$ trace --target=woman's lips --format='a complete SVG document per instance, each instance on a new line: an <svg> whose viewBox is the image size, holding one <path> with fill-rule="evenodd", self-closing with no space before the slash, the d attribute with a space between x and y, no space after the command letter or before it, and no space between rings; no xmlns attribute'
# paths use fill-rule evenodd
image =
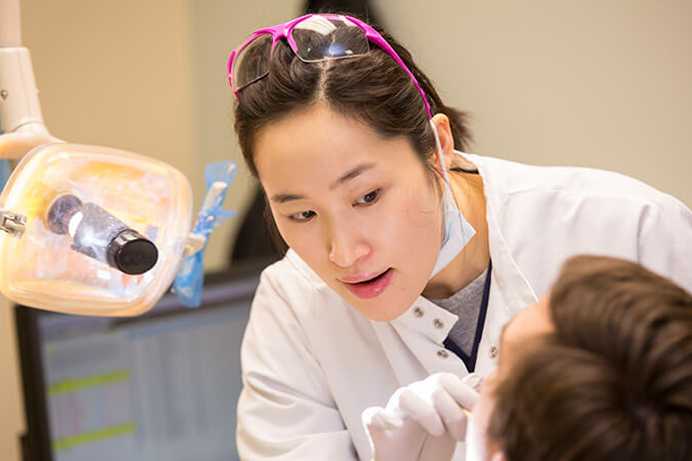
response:
<svg viewBox="0 0 692 461"><path fill-rule="evenodd" d="M389 285L393 277L394 271L390 268L383 273L367 281L356 283L342 282L351 292L360 298L365 299L374 298L383 292Z"/></svg>

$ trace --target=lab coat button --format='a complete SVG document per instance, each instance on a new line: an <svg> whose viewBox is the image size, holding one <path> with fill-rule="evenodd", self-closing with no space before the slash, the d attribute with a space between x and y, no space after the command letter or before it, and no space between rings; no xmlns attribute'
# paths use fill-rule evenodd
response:
<svg viewBox="0 0 692 461"><path fill-rule="evenodd" d="M419 307L415 307L414 311L413 312L415 316L415 317L419 318L423 316L424 315L424 311Z"/></svg>
<svg viewBox="0 0 692 461"><path fill-rule="evenodd" d="M437 329L441 329L444 327L444 323L440 320L439 319L435 319L433 323L434 327Z"/></svg>
<svg viewBox="0 0 692 461"><path fill-rule="evenodd" d="M448 358L449 354L447 350L441 349L440 351L439 349L437 353L438 357L445 359Z"/></svg>
<svg viewBox="0 0 692 461"><path fill-rule="evenodd" d="M489 354L492 359L496 358L498 354L498 348L494 345L490 347Z"/></svg>

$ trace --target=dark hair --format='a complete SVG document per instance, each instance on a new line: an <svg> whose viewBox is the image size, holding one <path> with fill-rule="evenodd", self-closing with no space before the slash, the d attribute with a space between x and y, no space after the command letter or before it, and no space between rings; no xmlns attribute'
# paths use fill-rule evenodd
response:
<svg viewBox="0 0 692 461"><path fill-rule="evenodd" d="M655 274L637 264L613 258L581 256L567 261L550 295L550 311L556 331L533 341L522 350L508 373L494 389L496 400L488 431L489 439L503 449L508 461L533 460L595 461L635 459L640 460L692 460L692 296L669 280Z"/></svg>
<svg viewBox="0 0 692 461"><path fill-rule="evenodd" d="M319 63L305 63L298 59L286 43L281 40L270 54L268 40L263 47L255 48L255 62L249 60L247 65L256 65L256 60L269 59L267 76L239 91L235 107L235 128L246 164L253 176L258 177L254 156L255 141L261 129L293 112L306 109L318 102L323 102L337 112L354 118L364 123L384 137L405 136L423 161L434 151L435 142L422 99L409 77L390 56L372 44L369 52L362 56ZM415 64L409 51L388 34L373 25L393 48L416 78L426 94L433 114L442 113L449 117L455 149L466 150L471 140L471 135L466 123L466 114L444 104L428 77ZM268 206L264 210L269 232L280 251L285 252L287 246L279 234ZM241 67L240 73L249 71Z"/></svg>
<svg viewBox="0 0 692 461"><path fill-rule="evenodd" d="M409 77L390 56L373 44L367 55L318 63L305 63L296 57L288 45L282 41L275 48L269 57L268 44L256 52L269 60L269 75L241 90L235 109L235 128L245 160L252 174L258 176L254 160L254 145L257 134L262 128L294 111L304 109L320 101L342 114L353 117L365 123L383 136L406 136L423 159L434 149L434 140L422 99ZM470 141L470 133L465 122L466 115L443 104L437 92L426 75L416 66L409 52L388 34L380 32L389 44L393 47L415 76L428 97L433 113L444 113L449 117L456 149L465 149Z"/></svg>

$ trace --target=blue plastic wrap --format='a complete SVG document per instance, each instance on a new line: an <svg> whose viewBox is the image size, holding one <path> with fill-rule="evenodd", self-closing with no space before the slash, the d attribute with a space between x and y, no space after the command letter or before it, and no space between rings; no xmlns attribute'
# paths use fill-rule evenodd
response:
<svg viewBox="0 0 692 461"><path fill-rule="evenodd" d="M11 172L11 168L9 160L0 160L0 190L2 190L9 177Z"/></svg>
<svg viewBox="0 0 692 461"><path fill-rule="evenodd" d="M234 216L235 212L222 209L228 189L235 178L236 172L236 165L229 161L206 165L205 171L206 187L207 191L205 199L192 232L196 236L204 240L202 248L198 251L184 258L175 280L173 290L184 305L188 307L197 307L201 304L204 279L204 254L209 236L216 227L226 219Z"/></svg>

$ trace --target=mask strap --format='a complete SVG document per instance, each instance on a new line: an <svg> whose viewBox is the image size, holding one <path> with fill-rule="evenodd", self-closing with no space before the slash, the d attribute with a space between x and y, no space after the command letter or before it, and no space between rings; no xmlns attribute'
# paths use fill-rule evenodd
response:
<svg viewBox="0 0 692 461"><path fill-rule="evenodd" d="M445 160L444 153L436 126L432 119L428 122L430 123L433 133L435 141L436 149L439 161L440 168L446 185L449 185L449 178L447 170L445 166Z"/></svg>
<svg viewBox="0 0 692 461"><path fill-rule="evenodd" d="M454 207L457 211L457 215L460 222L466 222L460 207L459 206L454 195L449 178L449 174L445 165L445 156L436 126L431 119L430 122L433 132L435 140L436 148L438 154L440 169L442 172L444 182L443 203L445 203L445 195L447 195L449 202L445 206ZM466 238L466 226L461 223L461 232ZM443 209L443 214L444 216L448 211Z"/></svg>

